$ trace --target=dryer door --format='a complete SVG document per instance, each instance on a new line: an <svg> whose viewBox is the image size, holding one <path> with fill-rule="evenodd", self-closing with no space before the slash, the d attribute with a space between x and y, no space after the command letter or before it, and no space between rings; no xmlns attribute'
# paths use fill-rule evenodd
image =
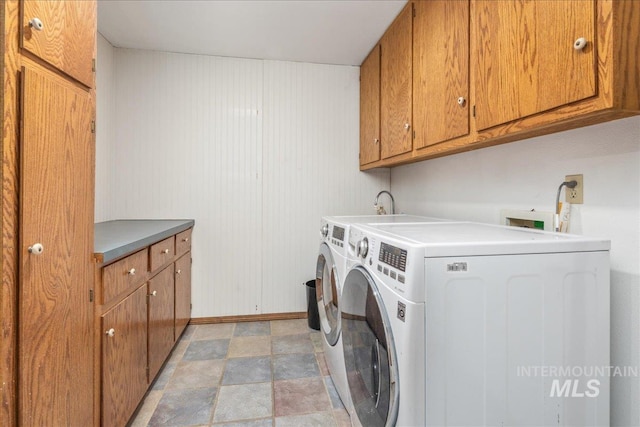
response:
<svg viewBox="0 0 640 427"><path fill-rule="evenodd" d="M321 330L324 334L326 341L330 346L334 346L339 338L340 330L340 314L338 306L338 290L339 278L331 250L325 242L320 247L316 271L316 293Z"/></svg>
<svg viewBox="0 0 640 427"><path fill-rule="evenodd" d="M366 427L383 426L394 426L397 419L398 403L398 370L392 333L386 310L374 279L361 265L350 270L345 280L341 299L343 344L348 383L356 414L361 425Z"/></svg>

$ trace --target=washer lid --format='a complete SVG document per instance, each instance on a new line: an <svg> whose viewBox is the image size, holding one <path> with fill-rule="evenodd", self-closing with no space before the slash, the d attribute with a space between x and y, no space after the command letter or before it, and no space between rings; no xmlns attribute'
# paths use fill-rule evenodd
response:
<svg viewBox="0 0 640 427"><path fill-rule="evenodd" d="M376 224L359 226L368 231L380 235L383 240L389 239L404 242L410 246L425 248L425 256L457 256L490 255L596 251L610 250L610 241L569 234L548 232L530 229L468 222L464 223L397 224Z"/></svg>

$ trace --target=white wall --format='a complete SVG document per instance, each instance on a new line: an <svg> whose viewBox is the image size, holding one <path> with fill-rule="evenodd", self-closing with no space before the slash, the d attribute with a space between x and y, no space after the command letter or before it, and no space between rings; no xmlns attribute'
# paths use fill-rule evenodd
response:
<svg viewBox="0 0 640 427"><path fill-rule="evenodd" d="M405 212L458 219L498 223L501 208L553 211L557 188L567 174L584 174L584 205L574 205L569 232L611 239L611 364L617 366L640 366L640 117L635 117L603 124L395 168L391 172L391 188L396 200L397 209ZM612 382L611 417L612 425L640 426L640 379L613 377Z"/></svg>
<svg viewBox="0 0 640 427"><path fill-rule="evenodd" d="M111 170L106 160L110 158L110 144L115 138L115 115L116 111L115 96L115 50L108 40L98 33L97 38L98 46L97 50L96 97L96 168L95 179L96 183L95 206L95 221L100 222L108 219L109 188Z"/></svg>
<svg viewBox="0 0 640 427"><path fill-rule="evenodd" d="M105 149L98 154L97 174L108 172L108 182L97 192L102 199L97 205L97 218L193 218L196 222L193 239L192 314L194 318L215 316L306 311L306 294L302 282L314 278L318 244L318 229L321 216L355 213L373 213L372 201L379 189L388 188L389 170L363 174L358 171L359 68L352 67L227 58L115 49L115 114L109 119L115 126Z"/></svg>

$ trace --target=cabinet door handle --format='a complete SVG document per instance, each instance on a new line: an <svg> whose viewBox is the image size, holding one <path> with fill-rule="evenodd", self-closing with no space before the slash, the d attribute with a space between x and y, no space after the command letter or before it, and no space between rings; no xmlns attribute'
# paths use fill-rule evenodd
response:
<svg viewBox="0 0 640 427"><path fill-rule="evenodd" d="M132 276L135 275L136 271L135 268L130 268L132 269L128 270L127 274Z"/></svg>
<svg viewBox="0 0 640 427"><path fill-rule="evenodd" d="M28 248L28 252L31 254L35 255L39 255L43 253L44 249L43 245L40 243L36 243L29 247Z"/></svg>
<svg viewBox="0 0 640 427"><path fill-rule="evenodd" d="M113 328L108 329L110 330L105 331L105 334L109 337L114 337L115 335L115 329Z"/></svg>
<svg viewBox="0 0 640 427"><path fill-rule="evenodd" d="M169 249L165 249L161 252L164 254L168 254L169 253Z"/></svg>
<svg viewBox="0 0 640 427"><path fill-rule="evenodd" d="M379 139L378 138L374 138L374 144L378 144L379 143Z"/></svg>
<svg viewBox="0 0 640 427"><path fill-rule="evenodd" d="M575 50L582 50L586 47L587 43L587 41L584 37L580 37L574 42L573 46Z"/></svg>
<svg viewBox="0 0 640 427"><path fill-rule="evenodd" d="M466 103L466 99L462 96L458 98L457 101L459 105L459 106L463 107Z"/></svg>
<svg viewBox="0 0 640 427"><path fill-rule="evenodd" d="M405 123L404 125L404 129L408 131L410 129L411 125L409 123Z"/></svg>
<svg viewBox="0 0 640 427"><path fill-rule="evenodd" d="M189 240L189 238L187 237L185 238L183 238L182 241L184 242L188 242Z"/></svg>
<svg viewBox="0 0 640 427"><path fill-rule="evenodd" d="M155 290L151 292L150 296L154 296L153 297L157 296L157 290Z"/></svg>
<svg viewBox="0 0 640 427"><path fill-rule="evenodd" d="M179 270L176 270L176 274L178 275L181 274L181 269L177 269Z"/></svg>
<svg viewBox="0 0 640 427"><path fill-rule="evenodd" d="M40 31L42 31L44 27L43 23L42 22L39 18L35 17L29 21L29 26L35 30Z"/></svg>

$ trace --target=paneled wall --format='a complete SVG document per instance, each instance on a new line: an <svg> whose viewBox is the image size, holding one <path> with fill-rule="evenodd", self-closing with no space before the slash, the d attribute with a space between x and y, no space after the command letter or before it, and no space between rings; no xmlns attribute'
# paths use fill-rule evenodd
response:
<svg viewBox="0 0 640 427"><path fill-rule="evenodd" d="M106 165L110 155L110 144L115 138L115 115L116 111L115 96L115 50L112 46L102 35L98 34L97 39L98 46L97 53L96 94L96 110L97 116L96 125L97 129L96 136L96 155L97 163L95 179L96 183L95 206L95 221L100 222L108 219L108 204L110 200L109 196L111 168Z"/></svg>
<svg viewBox="0 0 640 427"><path fill-rule="evenodd" d="M107 196L97 206L96 218L193 218L196 222L193 240L193 317L198 317L306 311L304 281L314 278L320 216L325 215L373 213L372 203L376 193L389 185L389 172L358 173L358 68L115 49L115 131L98 158L98 173L108 169L108 181L98 193Z"/></svg>
<svg viewBox="0 0 640 427"><path fill-rule="evenodd" d="M611 240L611 365L640 367L640 117L634 117L603 124L395 168L391 171L391 187L399 209L406 212L498 224L502 208L553 212L557 188L567 174L584 174L584 205L573 205L569 232ZM640 426L640 377L612 377L611 420L613 426Z"/></svg>

